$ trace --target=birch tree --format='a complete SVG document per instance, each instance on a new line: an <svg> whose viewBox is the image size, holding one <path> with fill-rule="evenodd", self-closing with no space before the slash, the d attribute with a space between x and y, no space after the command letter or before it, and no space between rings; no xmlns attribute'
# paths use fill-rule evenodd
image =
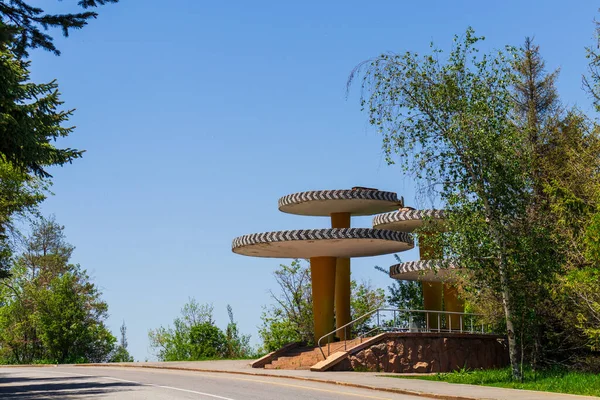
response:
<svg viewBox="0 0 600 400"><path fill-rule="evenodd" d="M448 213L449 233L440 236L449 259L470 270L474 280L497 291L502 300L505 318L512 372L515 379L522 379L518 346L518 310L522 306L520 290L530 278L550 275L537 257L537 247L548 245L544 232L528 225L527 212L532 197L531 147L527 137L515 121L513 91L516 80L513 64L520 51L512 46L486 54L480 53L478 47L483 38L469 28L462 38L455 36L453 47L447 55L432 44L429 54L420 55L410 51L403 54L384 54L358 65L349 77L348 87L357 79L362 81L361 104L371 123L383 137L383 148L388 164L399 163L419 184L420 190L442 201Z"/></svg>

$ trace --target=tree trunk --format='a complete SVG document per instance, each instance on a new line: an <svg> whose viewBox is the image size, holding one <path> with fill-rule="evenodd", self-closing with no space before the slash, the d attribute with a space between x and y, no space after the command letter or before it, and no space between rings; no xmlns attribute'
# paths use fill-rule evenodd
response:
<svg viewBox="0 0 600 400"><path fill-rule="evenodd" d="M509 285L504 257L501 253L500 258L499 269L502 291L502 300L505 313L508 342L510 362L511 366L513 379L520 381L522 381L522 375L519 366L519 359L515 332L513 323L512 304Z"/></svg>
<svg viewBox="0 0 600 400"><path fill-rule="evenodd" d="M494 238L500 249L498 256L498 270L500 277L502 301L505 314L507 333L510 361L513 379L522 382L522 374L519 365L519 354L516 341L516 336L513 321L513 309L512 299L505 256L506 252L506 248L505 243L500 232L496 227L500 225L495 223L494 215L491 208L487 197L482 196L485 192L481 190L480 195L484 203L486 216L490 224L491 231Z"/></svg>

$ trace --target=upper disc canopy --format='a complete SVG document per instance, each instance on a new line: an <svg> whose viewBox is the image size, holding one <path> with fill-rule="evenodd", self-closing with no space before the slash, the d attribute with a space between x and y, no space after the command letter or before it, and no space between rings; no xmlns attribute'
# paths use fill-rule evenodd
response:
<svg viewBox="0 0 600 400"><path fill-rule="evenodd" d="M398 198L396 193L360 187L356 187L349 190L322 190L301 192L288 195L279 199L279 210L286 213L308 216L329 216L334 213L349 213L357 216L372 215L396 209L403 206L403 200Z"/></svg>

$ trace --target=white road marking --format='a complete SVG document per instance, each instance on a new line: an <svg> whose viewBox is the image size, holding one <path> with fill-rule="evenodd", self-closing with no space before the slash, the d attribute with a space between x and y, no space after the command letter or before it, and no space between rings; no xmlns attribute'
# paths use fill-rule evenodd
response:
<svg viewBox="0 0 600 400"><path fill-rule="evenodd" d="M159 388L178 391L189 393L196 394L204 396L224 400L236 400L231 398L230 398L208 393L202 392L186 389L160 385L145 383L134 381L111 377L106 376L83 374L73 373L69 373L60 371L59 374L71 376L77 376L98 378L115 381L130 383L142 386L154 387ZM46 374L46 371L39 371Z"/></svg>
<svg viewBox="0 0 600 400"><path fill-rule="evenodd" d="M198 375L214 378L228 379L232 380L245 381L256 383L262 383L277 386L297 388L305 390L324 392L353 397L359 397L365 399L388 400L392 400L388 397L382 397L370 395L347 392L343 391L326 389L280 382L275 382L252 378L246 378L231 376L227 376L220 374L213 374L200 372ZM176 390L218 398L225 400L235 400L233 399L219 396L190 390L152 384L144 384L137 382L111 377L104 377L102 378L123 382L169 389ZM100 377L97 375L91 375L71 373L64 373L68 374L93 377ZM198 373L194 371L187 371L185 372Z"/></svg>
<svg viewBox="0 0 600 400"><path fill-rule="evenodd" d="M167 386L156 385L152 384L148 384L148 386L150 386L167 389L185 392L202 395L209 397L216 398L224 400L235 400L233 399L216 395L212 394L195 391L186 389L178 388Z"/></svg>

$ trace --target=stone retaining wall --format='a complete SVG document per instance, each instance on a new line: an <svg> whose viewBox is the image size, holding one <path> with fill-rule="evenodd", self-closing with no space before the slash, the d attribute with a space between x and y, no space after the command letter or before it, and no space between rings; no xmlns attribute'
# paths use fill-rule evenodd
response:
<svg viewBox="0 0 600 400"><path fill-rule="evenodd" d="M332 370L348 370L381 372L414 373L448 372L464 368L471 369L484 369L505 367L509 364L509 359L506 339L502 336L473 334L427 333L387 333L380 342L348 354L348 358L335 366Z"/></svg>

